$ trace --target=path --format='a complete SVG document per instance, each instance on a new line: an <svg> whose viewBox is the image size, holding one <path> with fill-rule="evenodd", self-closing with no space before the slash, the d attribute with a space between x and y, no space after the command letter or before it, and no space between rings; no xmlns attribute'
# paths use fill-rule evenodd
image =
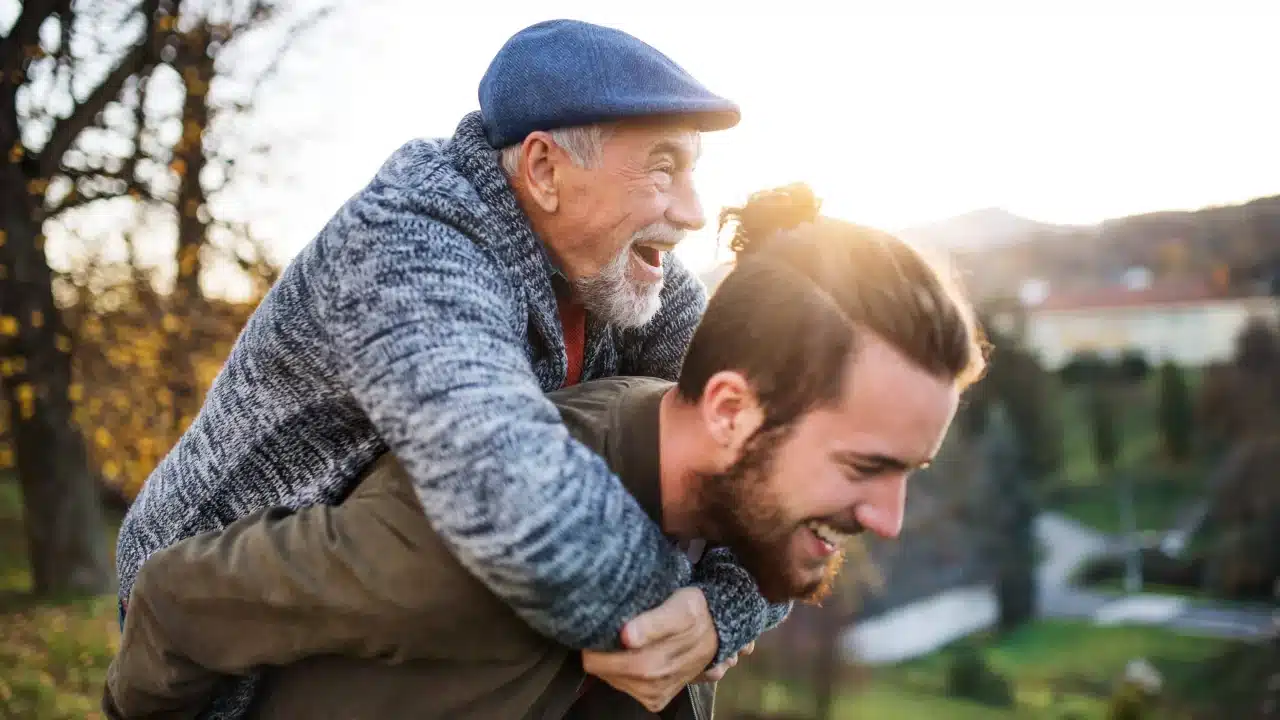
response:
<svg viewBox="0 0 1280 720"><path fill-rule="evenodd" d="M1079 588L1070 583L1077 570L1091 558L1108 551L1113 545L1111 538L1058 513L1044 511L1036 520L1035 533L1046 553L1037 575L1041 615L1045 617L1087 619L1099 624L1154 624L1185 632L1233 639L1260 640L1280 633L1280 610L1150 594L1127 595ZM893 610L850 628L841 640L846 658L866 664L892 663L922 656L965 636L994 626L999 608L991 586L971 586L948 590Z"/></svg>

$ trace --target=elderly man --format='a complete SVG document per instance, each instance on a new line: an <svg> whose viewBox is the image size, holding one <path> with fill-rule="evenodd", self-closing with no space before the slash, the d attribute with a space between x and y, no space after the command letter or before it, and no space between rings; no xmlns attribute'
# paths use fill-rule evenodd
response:
<svg viewBox="0 0 1280 720"><path fill-rule="evenodd" d="M772 602L819 597L838 567L840 545L862 529L893 538L901 527L907 475L930 461L952 421L960 393L979 375L985 362L969 305L903 242L873 231L829 219L811 222L816 206L768 197L745 215L781 217L757 230L742 261L719 289L693 339L677 383L648 378L609 378L550 394L573 435L607 459L648 513L670 536L696 553L699 540L713 543L706 557L735 552ZM281 666L268 676L255 718L561 718L621 718L650 716L626 696L598 683L579 697L583 668L608 677L616 654L587 653L581 666L575 654L540 637L456 562L421 514L407 472L391 455L383 455L343 505L262 513L160 551L142 568L122 640L123 653L110 668L105 707L112 718L188 717L201 707L219 673L241 673L263 664ZM667 717L709 718L714 687L700 684L669 706L667 697L646 697L646 707ZM680 629L655 623L633 626L632 632L663 635Z"/></svg>
<svg viewBox="0 0 1280 720"><path fill-rule="evenodd" d="M532 26L508 40L479 84L480 112L465 115L451 138L403 145L291 263L245 327L191 427L152 474L125 519L117 542L122 623L136 575L149 555L182 539L220 528L267 506L299 507L340 502L373 460L390 450L404 466L426 519L461 564L541 635L570 648L617 649L623 625L690 584L702 591L690 607L708 619L672 653L669 684L687 681L748 645L774 616L746 571L728 559L700 564L696 574L601 459L569 434L545 391L620 373L672 379L706 300L703 288L668 252L685 233L705 223L691 180L701 132L728 128L738 121L738 107L710 92L659 51L622 32L578 22L554 21ZM238 716L252 697L251 683L220 696L212 716Z"/></svg>

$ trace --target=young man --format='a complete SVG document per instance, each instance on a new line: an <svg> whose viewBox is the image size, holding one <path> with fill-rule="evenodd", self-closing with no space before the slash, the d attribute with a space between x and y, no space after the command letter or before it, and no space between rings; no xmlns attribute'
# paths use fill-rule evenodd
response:
<svg viewBox="0 0 1280 720"><path fill-rule="evenodd" d="M762 194L741 211L740 263L719 288L691 343L677 384L647 377L600 380L550 394L571 433L602 456L674 545L696 554L699 540L711 545L698 562L733 553L752 574L764 598L774 603L820 596L838 567L842 542L864 529L893 538L901 527L907 475L930 461L949 427L961 393L979 374L985 362L970 308L918 254L891 236L838 221L813 218L817 209ZM274 665L253 712L261 718L332 718L639 717L666 707L664 717L709 718L713 686L693 686L678 699L647 696L612 680L580 692L584 672L610 677L616 653L574 652L540 636L462 567L420 513L409 476L397 459L385 454L343 505L298 511L268 511L157 553L142 567L119 654L109 673L105 707L116 718L189 717L207 702L218 676ZM638 625L633 633L665 633L676 629ZM601 567L599 572L628 572L625 567Z"/></svg>

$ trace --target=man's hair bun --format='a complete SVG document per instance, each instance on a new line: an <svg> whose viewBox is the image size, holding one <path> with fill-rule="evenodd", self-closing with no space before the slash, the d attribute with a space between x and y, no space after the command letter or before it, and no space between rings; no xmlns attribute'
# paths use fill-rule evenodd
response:
<svg viewBox="0 0 1280 720"><path fill-rule="evenodd" d="M779 234L817 219L821 204L811 188L806 183L794 183L785 186L752 194L744 206L726 208L720 213L719 226L721 231L730 221L737 224L730 242L729 247L740 258L758 250Z"/></svg>

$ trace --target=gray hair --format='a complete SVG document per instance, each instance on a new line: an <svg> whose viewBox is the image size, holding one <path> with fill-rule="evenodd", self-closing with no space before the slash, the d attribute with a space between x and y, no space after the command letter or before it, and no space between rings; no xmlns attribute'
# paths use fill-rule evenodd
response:
<svg viewBox="0 0 1280 720"><path fill-rule="evenodd" d="M602 160L603 146L612 129L600 124L589 125L554 129L548 132L555 144L565 151L577 166L587 168L595 167ZM508 177L514 177L519 171L521 152L521 144L517 143L501 150L501 164Z"/></svg>

